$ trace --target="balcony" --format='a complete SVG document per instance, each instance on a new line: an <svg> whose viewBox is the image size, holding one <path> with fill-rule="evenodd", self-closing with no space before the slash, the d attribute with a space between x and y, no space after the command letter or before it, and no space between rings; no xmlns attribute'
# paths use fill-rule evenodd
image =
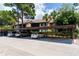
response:
<svg viewBox="0 0 79 59"><path fill-rule="evenodd" d="M52 28L57 29L75 29L76 27L76 25L53 25L51 26L47 26L35 27L31 27L21 28L17 28L17 30L34 30L39 29L37 30L42 29L54 29Z"/></svg>

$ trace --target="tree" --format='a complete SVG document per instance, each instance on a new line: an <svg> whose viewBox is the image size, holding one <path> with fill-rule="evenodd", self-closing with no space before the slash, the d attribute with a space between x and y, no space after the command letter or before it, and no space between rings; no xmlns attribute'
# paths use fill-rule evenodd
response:
<svg viewBox="0 0 79 59"><path fill-rule="evenodd" d="M61 25L73 24L77 24L76 23L77 18L75 17L73 12L71 11L63 11L62 13L57 16L56 21L55 19L56 24Z"/></svg>
<svg viewBox="0 0 79 59"><path fill-rule="evenodd" d="M76 19L74 12L74 8L72 4L65 4L60 8L59 13L56 18L55 23L59 25L63 25L72 24L76 24L77 17Z"/></svg>
<svg viewBox="0 0 79 59"><path fill-rule="evenodd" d="M54 11L49 14L51 15L49 15L46 13L43 17L44 20L48 21L48 19L51 19L49 20L50 22L53 18L55 21L56 15L57 17L57 13L54 9Z"/></svg>
<svg viewBox="0 0 79 59"><path fill-rule="evenodd" d="M75 16L77 20L76 21L76 25L77 23L79 27L79 12L75 12L75 15L73 16Z"/></svg>
<svg viewBox="0 0 79 59"><path fill-rule="evenodd" d="M43 17L44 20L48 21L48 14L45 14Z"/></svg>
<svg viewBox="0 0 79 59"><path fill-rule="evenodd" d="M55 21L58 14L58 12L54 10L54 11L50 13L51 18L52 16L51 20L54 22Z"/></svg>
<svg viewBox="0 0 79 59"><path fill-rule="evenodd" d="M75 12L75 15L77 19L77 23L79 26L79 9L75 8L78 6L79 6L79 3L73 3L74 9L75 10L78 12Z"/></svg>
<svg viewBox="0 0 79 59"><path fill-rule="evenodd" d="M79 5L79 3L73 3L73 4L75 7Z"/></svg>
<svg viewBox="0 0 79 59"><path fill-rule="evenodd" d="M15 19L12 15L12 11L2 10L0 12L0 27L1 29L5 29L6 31L6 28L9 29L7 28L11 28L11 26L14 22L15 24ZM5 28L3 27L7 27Z"/></svg>
<svg viewBox="0 0 79 59"><path fill-rule="evenodd" d="M0 19L2 22L2 23L6 25L7 24L13 24L11 23L15 22L15 18L13 17L11 13L13 12L11 11L6 11L8 10L4 11L5 10L1 11L0 12Z"/></svg>
<svg viewBox="0 0 79 59"><path fill-rule="evenodd" d="M53 19L55 19L58 13L54 10L55 11L51 12L50 16L53 16Z"/></svg>
<svg viewBox="0 0 79 59"><path fill-rule="evenodd" d="M16 5L15 3L6 3L3 5L11 8L12 8L12 14L11 15L15 18L17 23L19 24L19 19L20 17L19 10ZM15 8L14 9L14 7L15 7Z"/></svg>
<svg viewBox="0 0 79 59"><path fill-rule="evenodd" d="M60 7L60 11L71 11L69 10L74 11L74 7L73 4L69 3L63 3L61 9Z"/></svg>
<svg viewBox="0 0 79 59"><path fill-rule="evenodd" d="M31 18L34 18L35 15L35 11L34 8L36 7L34 5L33 3L6 3L6 4L4 4L5 6L9 6L9 7L16 7L16 10L19 10L17 11L18 14L18 11L21 13L19 14L22 21L22 28L23 28L23 17L24 17L24 15L28 14L27 15L33 16ZM21 14L21 15L20 14Z"/></svg>

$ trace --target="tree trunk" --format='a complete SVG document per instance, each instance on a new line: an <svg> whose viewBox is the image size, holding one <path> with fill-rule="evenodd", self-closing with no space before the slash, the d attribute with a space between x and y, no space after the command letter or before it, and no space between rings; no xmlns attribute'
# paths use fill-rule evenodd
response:
<svg viewBox="0 0 79 59"><path fill-rule="evenodd" d="M17 7L17 19L16 17L18 26L18 31L16 32L20 33L19 27L20 29L19 24L19 13L18 15L19 12Z"/></svg>
<svg viewBox="0 0 79 59"><path fill-rule="evenodd" d="M18 9L18 7L17 10L17 17L18 27L19 25L19 19L18 12L19 14Z"/></svg>
<svg viewBox="0 0 79 59"><path fill-rule="evenodd" d="M22 15L21 19L22 21L22 29L23 27L23 11L21 11Z"/></svg>

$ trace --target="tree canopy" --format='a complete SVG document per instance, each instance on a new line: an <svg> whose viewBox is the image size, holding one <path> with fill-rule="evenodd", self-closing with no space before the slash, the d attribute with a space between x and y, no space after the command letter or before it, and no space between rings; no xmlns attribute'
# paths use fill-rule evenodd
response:
<svg viewBox="0 0 79 59"><path fill-rule="evenodd" d="M50 13L50 15L51 17L52 15L52 19L50 20L54 19L53 22L54 20L55 24L59 25L63 25L74 24L79 24L79 12L75 12L75 8L73 4L62 4L62 6L59 10L55 11L55 10ZM46 16L46 13L43 17L47 19L48 19L47 16L49 16L49 15ZM79 4L74 4L77 6Z"/></svg>
<svg viewBox="0 0 79 59"><path fill-rule="evenodd" d="M25 12L28 16L29 15L33 17L35 16L35 8L34 10L35 6L33 3L5 3L4 5L12 8L13 10L14 8L12 7L16 7L15 8L15 11L19 12L18 11L20 12L23 11L25 16Z"/></svg>
<svg viewBox="0 0 79 59"><path fill-rule="evenodd" d="M6 3L4 5L9 7L15 7L15 11L16 11L16 13L19 13L19 17L18 17L18 14L17 14L17 18L19 18L20 17L22 21L22 27L23 27L23 17L29 15L31 19L31 18L34 19L34 16L35 16L35 9L34 8L35 8L35 5L33 3ZM12 8L13 10L14 8ZM20 13L19 12L20 12ZM19 19L18 19L19 20Z"/></svg>
<svg viewBox="0 0 79 59"><path fill-rule="evenodd" d="M9 11L5 10L7 11L4 10L2 11L0 11L0 24L4 25L8 25L14 23L15 21L15 19L12 14L12 11Z"/></svg>
<svg viewBox="0 0 79 59"><path fill-rule="evenodd" d="M2 10L0 12L0 29L6 29L4 30L9 29L13 28L12 27L11 25L16 22L15 18L12 14L12 11Z"/></svg>

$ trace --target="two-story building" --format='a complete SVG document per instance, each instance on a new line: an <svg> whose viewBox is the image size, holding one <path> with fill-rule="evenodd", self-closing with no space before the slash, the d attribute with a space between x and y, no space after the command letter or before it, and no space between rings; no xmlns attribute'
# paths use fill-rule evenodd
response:
<svg viewBox="0 0 79 59"><path fill-rule="evenodd" d="M54 21L49 21L49 22L45 20L39 19L27 19L29 20L25 20L23 23L23 29L22 27L22 23L20 21L19 24L17 22L14 26L14 30L15 28L16 32L20 32L22 35L22 33L25 34L23 33L31 35L33 33L38 32L36 33L45 32L52 32L53 33L53 34L52 37L54 34L55 38L57 35L61 36L62 34L62 36L66 34L64 33L64 32L60 34L60 33L57 32L61 32L63 31L68 32L72 32L71 38L73 38L74 34L73 36L73 30L75 30L76 26L74 25L57 25L52 22ZM54 33L53 32L53 30L55 32L57 33ZM68 35L66 35L66 36L67 36Z"/></svg>

